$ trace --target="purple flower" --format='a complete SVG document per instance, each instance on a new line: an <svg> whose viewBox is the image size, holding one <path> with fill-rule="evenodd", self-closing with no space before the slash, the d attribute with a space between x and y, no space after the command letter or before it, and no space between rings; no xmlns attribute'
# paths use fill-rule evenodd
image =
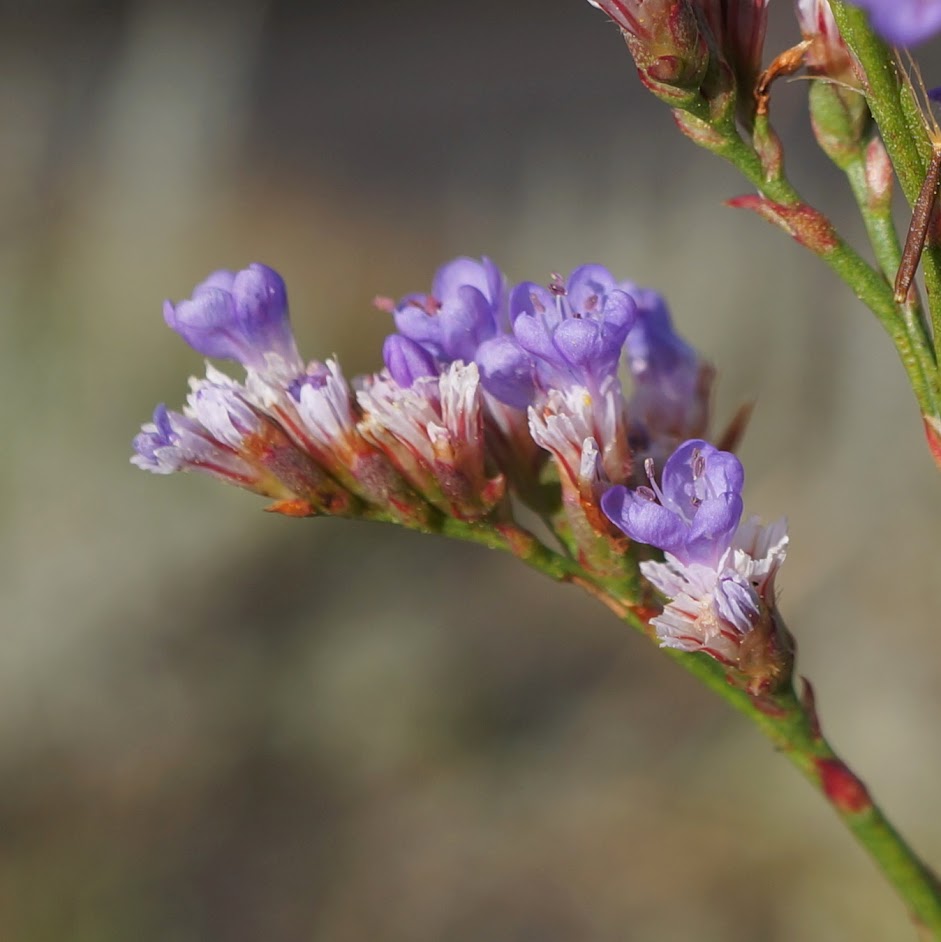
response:
<svg viewBox="0 0 941 942"><path fill-rule="evenodd" d="M426 349L414 341L402 335L394 334L387 337L383 346L383 360L390 374L397 384L404 388L411 387L417 379L439 375L434 359Z"/></svg>
<svg viewBox="0 0 941 942"><path fill-rule="evenodd" d="M618 287L611 273L600 265L586 265L574 270L565 286L557 279L547 288L526 281L515 288L510 298L510 313L514 335L522 348L535 358L538 374L544 386L567 385L573 381L591 386L598 385L602 378L616 373L621 351L629 331L634 324L636 307L632 298Z"/></svg>
<svg viewBox="0 0 941 942"><path fill-rule="evenodd" d="M903 46L917 44L929 38L941 29L941 0L852 0L854 5L868 12L874 29L892 44Z"/></svg>
<svg viewBox="0 0 941 942"><path fill-rule="evenodd" d="M656 291L632 286L625 286L637 305L637 318L625 341L629 368L635 382L658 387L669 398L687 398L693 390L699 366L699 358L695 350L675 332L665 299Z"/></svg>
<svg viewBox="0 0 941 942"><path fill-rule="evenodd" d="M152 423L145 424L132 443L135 452L130 461L141 469L157 474L167 474L183 471L196 471L209 474L233 484L263 493L272 494L270 478L235 447L219 439L195 416L171 411L161 404L155 410Z"/></svg>
<svg viewBox="0 0 941 942"><path fill-rule="evenodd" d="M773 616L775 575L785 559L788 541L786 522L781 520L770 526L762 526L755 517L739 525L729 548L716 565L705 565L699 562L684 563L669 554L663 562L651 560L641 562L640 567L644 576L669 600L662 613L651 620L662 646L690 652L702 652L728 666L740 669L748 679L748 689L756 693L774 686L780 677L786 677L792 652L784 637L779 637Z"/></svg>
<svg viewBox="0 0 941 942"><path fill-rule="evenodd" d="M177 446L180 438L179 430L174 428L174 419L182 421L184 417L170 413L164 404L159 404L153 414L153 421L143 426L141 431L133 440L134 455L130 461L139 468L158 474L169 474L181 470L185 463L184 455Z"/></svg>
<svg viewBox="0 0 941 942"><path fill-rule="evenodd" d="M512 408L525 411L533 401L536 389L534 376L535 366L532 358L513 337L501 335L485 342L478 350L477 361L483 387L496 399Z"/></svg>
<svg viewBox="0 0 941 942"><path fill-rule="evenodd" d="M169 301L164 302L164 317L167 324L198 352L208 357L237 360L251 370L300 373L303 369L289 322L286 290L283 280L277 272L259 263L235 273L225 270L216 271L195 288L191 298L174 304Z"/></svg>
<svg viewBox="0 0 941 942"><path fill-rule="evenodd" d="M485 516L504 498L506 483L502 473L491 477L484 434L481 392L477 365L454 362L439 375L418 379L408 388L393 381L384 372L365 379L356 396L362 415L358 428L363 438L384 455L416 492L447 515L467 520Z"/></svg>
<svg viewBox="0 0 941 942"><path fill-rule="evenodd" d="M655 291L625 284L623 288L629 292L637 304L636 322L628 334L625 344L629 369L633 380L633 392L628 409L638 440L651 445L662 438L670 442L669 451L678 441L703 433L708 417L708 367L693 348L675 332L665 299Z"/></svg>
<svg viewBox="0 0 941 942"><path fill-rule="evenodd" d="M578 385L596 391L607 378L616 375L622 348L635 319L636 306L629 294L619 288L611 272L599 265L585 265L575 270L565 284L557 275L548 288L531 282L522 282L511 292L509 309L513 338L495 338L480 346L477 359L487 390L505 402L518 406L531 403L535 384L544 391Z"/></svg>
<svg viewBox="0 0 941 942"><path fill-rule="evenodd" d="M444 365L457 360L472 362L481 343L497 334L504 308L504 281L502 273L490 259L484 258L479 261L461 256L440 267L433 278L431 294L411 294L402 299L393 309L395 324L401 334L422 347Z"/></svg>
<svg viewBox="0 0 941 942"><path fill-rule="evenodd" d="M652 474L652 462L647 462L651 486L630 490L622 486L611 487L602 497L602 508L608 518L633 540L657 547L684 564L696 563L715 568L729 548L743 511L741 492L744 482L744 472L741 464L732 453L720 451L703 440L695 439L683 443L667 461L663 469L661 486L657 486Z"/></svg>

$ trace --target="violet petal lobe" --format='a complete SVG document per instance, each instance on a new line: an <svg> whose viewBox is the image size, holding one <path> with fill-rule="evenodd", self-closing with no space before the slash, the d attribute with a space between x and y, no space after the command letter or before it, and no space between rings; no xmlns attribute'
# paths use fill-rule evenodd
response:
<svg viewBox="0 0 941 942"><path fill-rule="evenodd" d="M739 573L729 570L721 576L717 582L713 596L716 608L723 620L732 625L742 633L747 633L757 622L760 616L760 604L755 591Z"/></svg>
<svg viewBox="0 0 941 942"><path fill-rule="evenodd" d="M681 551L686 539L688 528L682 518L654 501L641 497L620 484L608 489L602 497L601 504L605 515L631 539L671 553Z"/></svg>
<svg viewBox="0 0 941 942"><path fill-rule="evenodd" d="M873 28L891 43L901 46L908 46L922 42L941 30L941 0L852 0L854 5L868 12Z"/></svg>
<svg viewBox="0 0 941 942"><path fill-rule="evenodd" d="M524 411L533 401L535 390L533 375L534 369L532 359L521 347L515 339L501 335L484 342L477 351L476 362L480 371L481 382L485 390L501 402Z"/></svg>
<svg viewBox="0 0 941 942"><path fill-rule="evenodd" d="M608 269L598 264L586 264L575 269L569 277L567 284L567 295L573 310L585 315L590 315L604 307L605 299L617 286L615 279Z"/></svg>
<svg viewBox="0 0 941 942"><path fill-rule="evenodd" d="M460 359L467 363L472 361L481 342L494 336L497 327L492 304L477 287L469 285L460 285L451 298L444 302L438 317L441 323L441 342L445 360L452 361Z"/></svg>
<svg viewBox="0 0 941 942"><path fill-rule="evenodd" d="M217 271L194 289L191 298L174 305L170 301L164 303L164 319L194 350L210 357L237 360L250 369L265 370L273 354L291 371L300 371L303 366L299 356L289 322L286 291L283 280L277 272L259 263L254 263L239 272Z"/></svg>
<svg viewBox="0 0 941 942"><path fill-rule="evenodd" d="M611 355L602 332L601 325L586 319L570 318L561 323L555 331L552 339L555 349L566 364L584 370L590 369L593 364L603 360L610 367ZM618 347L614 353L615 365L617 361Z"/></svg>
<svg viewBox="0 0 941 942"><path fill-rule="evenodd" d="M441 301L445 301L452 297L461 286L475 287L486 299L492 308L498 307L501 299L504 280L499 268L487 257L478 260L467 257L459 257L440 267L434 275L432 283L432 294Z"/></svg>
<svg viewBox="0 0 941 942"><path fill-rule="evenodd" d="M718 496L707 498L698 506L691 522L686 540L686 553L690 560L710 565L715 565L728 548L739 523L743 510L743 501L738 493L726 493Z"/></svg>
<svg viewBox="0 0 941 942"><path fill-rule="evenodd" d="M384 341L382 353L384 362L392 377L399 386L409 389L417 379L437 375L438 371L434 359L423 346L399 334L392 334Z"/></svg>
<svg viewBox="0 0 941 942"><path fill-rule="evenodd" d="M699 504L708 497L713 497L732 492L740 492L744 483L744 471L741 464L735 456L727 452L721 452L712 445L702 439L692 439L679 446L666 462L663 470L661 487L667 503L686 516L692 516Z"/></svg>

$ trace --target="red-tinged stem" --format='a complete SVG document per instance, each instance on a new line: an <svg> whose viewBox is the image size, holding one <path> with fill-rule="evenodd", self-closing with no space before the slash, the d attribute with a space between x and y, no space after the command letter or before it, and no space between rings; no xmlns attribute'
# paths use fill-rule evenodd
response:
<svg viewBox="0 0 941 942"><path fill-rule="evenodd" d="M731 677L727 668L705 654L664 649L665 653L755 725L826 800L868 853L899 895L925 939L941 942L941 882L905 841L872 798L866 786L835 751L821 731L810 684L803 680L803 693L799 697L790 683L774 693L753 695ZM515 522L464 522L443 519L438 532L510 552L531 567L556 580L576 584L607 606L617 617L655 643L656 638L649 622L653 612L641 608L636 600L568 558L552 550Z"/></svg>
<svg viewBox="0 0 941 942"><path fill-rule="evenodd" d="M754 723L773 744L823 796L866 850L905 904L912 919L927 939L941 940L941 886L936 875L905 841L871 797L864 783L839 756L821 732L809 684L804 680L804 695L800 698L791 686L771 696L753 697L729 681L728 672L719 664L703 654L692 654L665 649L668 654L715 693ZM648 636L649 626L629 608L622 619Z"/></svg>

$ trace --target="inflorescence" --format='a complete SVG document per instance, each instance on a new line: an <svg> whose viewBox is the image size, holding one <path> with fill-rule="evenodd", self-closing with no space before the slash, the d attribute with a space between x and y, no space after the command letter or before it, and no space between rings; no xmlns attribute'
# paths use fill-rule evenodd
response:
<svg viewBox="0 0 941 942"><path fill-rule="evenodd" d="M190 346L206 357L238 361L247 374L241 383L208 364L205 377L190 379L190 393L181 413L160 405L134 441L133 464L152 473L199 471L271 498L270 509L292 516L327 514L391 521L422 530L440 530L443 518L471 526L500 525L523 504L542 518L567 556L602 581L622 579L638 569L667 601L652 623L662 645L707 654L747 675L752 686L769 685L782 670L773 598L774 576L785 555L787 538L783 522L767 528L742 516L743 469L736 456L707 442L712 368L674 329L665 300L656 292L616 278L601 265L585 265L544 285L526 281L511 288L493 261L457 258L437 270L430 291L375 302L395 323L383 346L384 369L348 383L335 360L303 362L290 327L285 283L275 271L259 263L237 272L217 271L194 289L191 299L164 305L164 319ZM625 391L622 366L631 381Z"/></svg>

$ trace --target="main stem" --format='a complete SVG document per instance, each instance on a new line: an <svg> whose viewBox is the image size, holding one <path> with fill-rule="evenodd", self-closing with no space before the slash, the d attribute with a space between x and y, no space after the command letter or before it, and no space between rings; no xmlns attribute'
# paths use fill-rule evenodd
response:
<svg viewBox="0 0 941 942"><path fill-rule="evenodd" d="M928 934L925 939L941 940L941 885L937 877L906 842L872 799L863 783L833 749L820 730L809 685L805 683L805 697L800 699L791 686L769 698L756 698L730 683L725 669L706 655L669 651L673 658L714 692L753 722L823 796L867 851L906 905L914 922ZM629 612L623 620L647 634L649 630L644 620Z"/></svg>
<svg viewBox="0 0 941 942"><path fill-rule="evenodd" d="M911 848L872 799L865 785L839 756L821 732L809 684L804 682L804 695L800 698L791 685L772 695L753 696L731 681L726 668L704 654L664 649L668 655L739 712L748 718L823 796L870 855L906 905L914 922L926 933L925 938L941 942L941 883L925 862ZM441 533L511 552L531 567L557 581L575 583L608 606L620 619L649 638L653 637L648 618L603 580L548 547L512 520L498 525L488 522L469 523L451 520Z"/></svg>
<svg viewBox="0 0 941 942"><path fill-rule="evenodd" d="M918 325L900 316L887 280L873 269L857 252L834 232L828 251L817 253L823 260L876 316L894 343L923 414L937 415L941 406L941 399L936 388L936 376L919 333ZM774 175L767 175L756 152L735 133L726 134L724 145L715 151L734 165L764 196L783 206L803 205L801 197L780 171Z"/></svg>
<svg viewBox="0 0 941 942"><path fill-rule="evenodd" d="M931 148L926 123L912 94L911 86L902 80L895 55L872 30L864 12L839 0L833 0L831 7L841 35L862 65L866 78L866 97L907 199L913 206L924 180ZM928 245L923 258L923 268L933 326L936 352L941 344L941 251L937 245Z"/></svg>

